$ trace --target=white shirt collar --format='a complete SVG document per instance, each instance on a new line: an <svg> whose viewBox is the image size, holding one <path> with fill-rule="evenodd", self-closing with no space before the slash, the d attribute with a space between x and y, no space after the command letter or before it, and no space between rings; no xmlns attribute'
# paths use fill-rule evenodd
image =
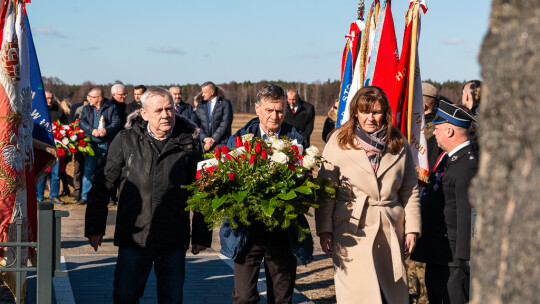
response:
<svg viewBox="0 0 540 304"><path fill-rule="evenodd" d="M163 139L159 139L150 129L149 124L147 124L147 130L150 136L155 139L160 141L164 140L168 138L172 135L173 130L171 128L171 131L166 135L165 136Z"/></svg>
<svg viewBox="0 0 540 304"><path fill-rule="evenodd" d="M471 144L471 142L470 141L466 141L455 148L450 152L448 154L449 158L450 157L456 153L463 148Z"/></svg>
<svg viewBox="0 0 540 304"><path fill-rule="evenodd" d="M259 124L259 127L261 135L262 138L269 137L267 133L263 130L261 126ZM276 135L278 138L281 130L281 126L280 128L277 132Z"/></svg>

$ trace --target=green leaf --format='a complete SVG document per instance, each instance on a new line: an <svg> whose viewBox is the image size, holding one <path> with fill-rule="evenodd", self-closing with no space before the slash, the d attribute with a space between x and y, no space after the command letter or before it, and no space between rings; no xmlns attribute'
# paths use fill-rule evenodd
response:
<svg viewBox="0 0 540 304"><path fill-rule="evenodd" d="M212 200L212 208L215 210L225 203L227 199L227 196L225 195L219 198L217 197Z"/></svg>
<svg viewBox="0 0 540 304"><path fill-rule="evenodd" d="M239 203L243 201L246 197L248 193L248 191L244 190L245 191L233 192L232 194L233 198Z"/></svg>
<svg viewBox="0 0 540 304"><path fill-rule="evenodd" d="M279 198L285 200L290 200L296 198L297 196L294 190L292 190L284 194L282 193L278 195Z"/></svg>
<svg viewBox="0 0 540 304"><path fill-rule="evenodd" d="M90 142L92 140L90 139L91 138L85 137L82 139L86 142Z"/></svg>
<svg viewBox="0 0 540 304"><path fill-rule="evenodd" d="M309 195L313 194L312 193L312 191L310 187L308 186L301 186L294 189L294 191L304 194Z"/></svg>
<svg viewBox="0 0 540 304"><path fill-rule="evenodd" d="M202 192L198 192L194 194L191 198L191 199L195 200L205 198L208 196L208 193Z"/></svg>
<svg viewBox="0 0 540 304"><path fill-rule="evenodd" d="M89 156L93 156L95 155L94 150L90 147L87 146L86 149Z"/></svg>
<svg viewBox="0 0 540 304"><path fill-rule="evenodd" d="M262 208L266 215L271 216L274 212L277 206L277 200L275 197L270 200L266 200L262 202Z"/></svg>

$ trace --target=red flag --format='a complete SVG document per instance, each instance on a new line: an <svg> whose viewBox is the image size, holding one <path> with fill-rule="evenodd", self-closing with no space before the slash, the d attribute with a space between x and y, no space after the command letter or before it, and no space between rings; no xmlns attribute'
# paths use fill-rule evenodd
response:
<svg viewBox="0 0 540 304"><path fill-rule="evenodd" d="M425 121L423 109L423 101L421 83L421 77L418 50L418 42L420 23L419 5L416 2L411 4L407 13L402 52L396 76L395 89L393 99L391 99L391 105L394 116L394 125L407 137L413 156L416 168L418 180L422 184L427 183L429 175L429 167L427 157L427 142L424 131L425 129ZM421 5L425 13L427 9L424 1Z"/></svg>
<svg viewBox="0 0 540 304"><path fill-rule="evenodd" d="M386 94L389 100L392 100L394 92L395 81L395 77L398 65L398 52L394 24L391 9L391 1L389 0L386 5L385 14L382 26L378 47L378 53L376 58L375 69L371 82L371 85L380 87Z"/></svg>

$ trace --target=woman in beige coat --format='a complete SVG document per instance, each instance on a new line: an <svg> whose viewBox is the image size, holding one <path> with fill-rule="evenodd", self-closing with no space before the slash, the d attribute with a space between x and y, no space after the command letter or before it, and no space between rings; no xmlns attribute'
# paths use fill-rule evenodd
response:
<svg viewBox="0 0 540 304"><path fill-rule="evenodd" d="M337 190L335 199L329 200L316 211L316 225L322 248L333 259L335 272L335 289L338 303L409 303L407 278L404 260L413 250L421 231L420 208L415 167L410 149L400 132L392 126L392 114L386 95L379 87L365 87L358 91L352 100L350 106L351 119L332 134L323 152L323 157L328 161L319 172L319 176L326 177L335 183Z"/></svg>

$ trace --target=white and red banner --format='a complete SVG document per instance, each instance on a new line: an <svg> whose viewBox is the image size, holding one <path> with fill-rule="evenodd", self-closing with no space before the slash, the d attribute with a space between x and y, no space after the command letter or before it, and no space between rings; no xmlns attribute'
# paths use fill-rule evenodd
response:
<svg viewBox="0 0 540 304"><path fill-rule="evenodd" d="M421 7L424 13L428 10L425 1L418 1L412 0L405 18L406 23L400 60L396 75L395 90L392 98L390 102L393 112L394 124L408 139L413 155L416 167L419 183L427 183L429 172L427 141L424 133L426 124L424 114L420 67L418 51L418 45L420 34L421 17L419 10Z"/></svg>

